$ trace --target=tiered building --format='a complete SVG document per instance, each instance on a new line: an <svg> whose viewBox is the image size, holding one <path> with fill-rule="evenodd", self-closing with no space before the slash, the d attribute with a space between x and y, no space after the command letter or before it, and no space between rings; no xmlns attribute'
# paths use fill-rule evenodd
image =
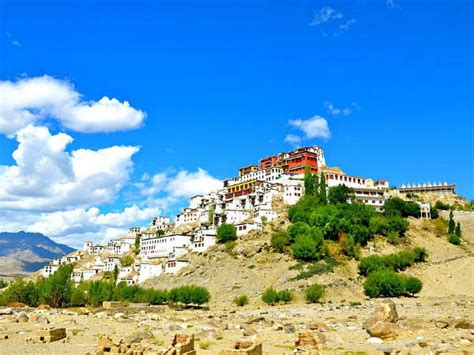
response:
<svg viewBox="0 0 474 355"><path fill-rule="evenodd" d="M241 168L237 177L224 180L222 188L216 191L192 197L188 206L171 222L170 218L163 216L153 218L150 225L144 228L132 227L126 235L103 244L85 243L82 251L76 252L74 258L66 259L58 259L43 268L42 273L46 277L54 273L61 263L71 263L96 256L91 260L74 269L73 278L76 282L92 279L107 271L119 270L118 282L125 282L131 284L142 282L151 277L166 273L175 273L188 264L186 254L193 252L201 253L216 244L216 229L223 224L232 224L236 227L238 236L262 230L264 224L277 218L276 201L289 205L297 203L304 194L304 172L308 165L314 174L325 174L327 188L343 184L353 189L357 201L374 207L379 211L383 210L389 183L385 180L377 180L347 175L340 168L327 168L323 150L319 147L312 146L260 159L258 165L251 165ZM136 248L139 243L139 251L132 265L122 265L121 256L138 252Z"/></svg>

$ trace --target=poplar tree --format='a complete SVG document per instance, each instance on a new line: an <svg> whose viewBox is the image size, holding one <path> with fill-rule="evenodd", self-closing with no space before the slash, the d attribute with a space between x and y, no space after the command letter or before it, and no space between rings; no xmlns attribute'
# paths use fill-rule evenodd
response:
<svg viewBox="0 0 474 355"><path fill-rule="evenodd" d="M314 196L315 196L317 201L319 202L320 190L320 184L319 177L316 173L314 176Z"/></svg>
<svg viewBox="0 0 474 355"><path fill-rule="evenodd" d="M327 203L327 196L326 185L325 176L324 172L321 172L321 176L319 184L320 191L319 195L320 203L324 205L328 204Z"/></svg>
<svg viewBox="0 0 474 355"><path fill-rule="evenodd" d="M456 226L455 233L460 239L462 235L461 226L459 222L458 222Z"/></svg>
<svg viewBox="0 0 474 355"><path fill-rule="evenodd" d="M315 181L314 176L311 171L311 169L309 165L306 165L305 169L304 180L305 194L308 195L313 195L315 192Z"/></svg>
<svg viewBox="0 0 474 355"><path fill-rule="evenodd" d="M455 232L456 224L453 217L453 211L451 210L450 212L448 226L448 234L453 234Z"/></svg>

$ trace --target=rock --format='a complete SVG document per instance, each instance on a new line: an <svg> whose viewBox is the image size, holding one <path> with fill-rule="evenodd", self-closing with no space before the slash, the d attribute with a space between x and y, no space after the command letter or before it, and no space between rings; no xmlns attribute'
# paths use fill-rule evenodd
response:
<svg viewBox="0 0 474 355"><path fill-rule="evenodd" d="M474 324L473 324L468 321L464 319L457 319L451 323L451 327L458 329L474 329Z"/></svg>
<svg viewBox="0 0 474 355"><path fill-rule="evenodd" d="M183 330L184 329L181 325L177 324L170 324L168 328L169 330L174 332L175 331Z"/></svg>
<svg viewBox="0 0 474 355"><path fill-rule="evenodd" d="M368 343L375 344L382 344L385 342L381 339L376 337L370 337L367 341Z"/></svg>
<svg viewBox="0 0 474 355"><path fill-rule="evenodd" d="M298 333L298 338L295 343L296 348L312 349L316 348L320 348L322 344L324 344L326 340L326 338L323 334L312 332L307 332L303 333Z"/></svg>
<svg viewBox="0 0 474 355"><path fill-rule="evenodd" d="M117 320L126 318L126 315L123 313L119 312L114 315L114 319Z"/></svg>
<svg viewBox="0 0 474 355"><path fill-rule="evenodd" d="M107 309L122 308L124 306L122 302L114 301L104 301L102 305L102 308Z"/></svg>
<svg viewBox="0 0 474 355"><path fill-rule="evenodd" d="M462 346L467 346L471 345L471 341L468 339L461 339L459 343Z"/></svg>
<svg viewBox="0 0 474 355"><path fill-rule="evenodd" d="M399 319L395 304L393 301L390 300L382 302L380 305L379 304L372 315L365 321L363 325L365 329L369 329L373 325L379 321L394 323Z"/></svg>
<svg viewBox="0 0 474 355"><path fill-rule="evenodd" d="M378 321L369 328L368 327L367 332L373 337L375 337L385 339L392 339L396 337L396 333L395 332L393 323L381 321Z"/></svg>
<svg viewBox="0 0 474 355"><path fill-rule="evenodd" d="M449 322L445 320L437 320L435 323L436 327L442 329L448 328L449 324Z"/></svg>
<svg viewBox="0 0 474 355"><path fill-rule="evenodd" d="M66 329L64 328L50 328L52 329L42 330L37 330L33 332L31 336L28 340L31 341L35 342L48 343L58 341L62 339L66 338Z"/></svg>
<svg viewBox="0 0 474 355"><path fill-rule="evenodd" d="M273 328L274 331L280 331L284 329L283 325L279 324L276 324Z"/></svg>
<svg viewBox="0 0 474 355"><path fill-rule="evenodd" d="M234 346L233 349L227 350L222 350L217 354L220 355L233 355L237 354L244 355L262 355L262 343L254 343L247 341L237 341Z"/></svg>
<svg viewBox="0 0 474 355"><path fill-rule="evenodd" d="M41 313L40 314L36 313L33 313L29 318L28 322L31 323L49 324L50 323L46 315Z"/></svg>
<svg viewBox="0 0 474 355"><path fill-rule="evenodd" d="M11 315L13 312L11 308L2 308L4 309L0 309L0 316L5 315Z"/></svg>
<svg viewBox="0 0 474 355"><path fill-rule="evenodd" d="M149 331L143 331L128 336L123 339L124 342L127 343L138 343L142 341L143 340L153 338L153 333Z"/></svg>
<svg viewBox="0 0 474 355"><path fill-rule="evenodd" d="M286 324L285 323L284 328L285 333L290 334L296 333L295 332L296 330L294 325L290 324Z"/></svg>
<svg viewBox="0 0 474 355"><path fill-rule="evenodd" d="M19 312L17 316L16 321L19 323L24 323L28 322L29 318L29 316L25 313L27 312Z"/></svg>
<svg viewBox="0 0 474 355"><path fill-rule="evenodd" d="M311 322L313 323L309 324L309 329L313 330L326 331L329 329L328 325L326 323L322 322Z"/></svg>
<svg viewBox="0 0 474 355"><path fill-rule="evenodd" d="M245 336L252 336L257 334L257 332L254 328L250 326L246 326L244 329L243 334Z"/></svg>
<svg viewBox="0 0 474 355"><path fill-rule="evenodd" d="M37 309L40 310L51 310L52 308L52 307L46 304L42 304L38 306Z"/></svg>
<svg viewBox="0 0 474 355"><path fill-rule="evenodd" d="M107 317L107 312L101 311L103 312L99 312L95 314L95 317L99 319L102 319Z"/></svg>
<svg viewBox="0 0 474 355"><path fill-rule="evenodd" d="M249 319L246 323L248 324L252 324L265 321L265 317L261 316L259 317L257 317Z"/></svg>

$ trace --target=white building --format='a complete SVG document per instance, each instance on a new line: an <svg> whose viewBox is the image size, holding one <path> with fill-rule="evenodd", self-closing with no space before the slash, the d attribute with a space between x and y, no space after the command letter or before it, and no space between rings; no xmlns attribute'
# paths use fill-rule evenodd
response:
<svg viewBox="0 0 474 355"><path fill-rule="evenodd" d="M167 257L171 254L178 248L188 248L191 242L191 237L186 235L176 234L172 234L174 235L158 236L141 240L140 253L142 257L151 259L154 258L162 258Z"/></svg>
<svg viewBox="0 0 474 355"><path fill-rule="evenodd" d="M163 263L156 264L148 262L142 262L140 268L140 270L138 278L138 282L141 283L150 278L159 276L163 273L165 268Z"/></svg>
<svg viewBox="0 0 474 355"><path fill-rule="evenodd" d="M189 249L192 251L199 253L206 251L210 247L216 244L216 231L213 227L212 229L198 229L195 233L190 244Z"/></svg>
<svg viewBox="0 0 474 355"><path fill-rule="evenodd" d="M165 273L170 273L175 274L180 270L185 267L189 264L189 261L183 259L179 259L171 258L165 263Z"/></svg>
<svg viewBox="0 0 474 355"><path fill-rule="evenodd" d="M50 265L46 265L42 268L41 273L43 277L47 278L52 275L58 270L59 266L60 265L56 265L48 264Z"/></svg>
<svg viewBox="0 0 474 355"><path fill-rule="evenodd" d="M235 225L236 229L237 236L240 236L248 234L251 231L261 231L262 229L262 224L260 223L241 223Z"/></svg>

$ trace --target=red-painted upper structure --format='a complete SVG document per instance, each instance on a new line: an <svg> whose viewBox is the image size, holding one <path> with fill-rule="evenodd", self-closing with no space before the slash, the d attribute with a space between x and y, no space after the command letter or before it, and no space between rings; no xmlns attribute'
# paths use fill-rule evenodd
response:
<svg viewBox="0 0 474 355"><path fill-rule="evenodd" d="M319 173L319 168L325 165L324 153L321 147L315 146L310 147L299 148L287 153L282 153L261 159L259 163L259 168L263 169L271 167L279 167L283 169L286 174L293 175L303 174L306 166L308 165L314 173Z"/></svg>

